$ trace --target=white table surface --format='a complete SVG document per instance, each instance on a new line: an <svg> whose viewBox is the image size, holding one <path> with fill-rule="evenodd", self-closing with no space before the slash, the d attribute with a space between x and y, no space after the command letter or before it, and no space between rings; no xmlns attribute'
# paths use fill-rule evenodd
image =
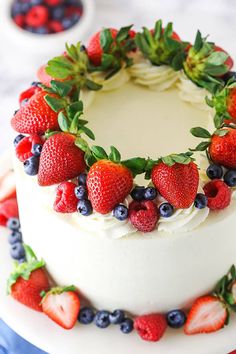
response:
<svg viewBox="0 0 236 354"><path fill-rule="evenodd" d="M144 0L96 0L96 16L90 32L87 36L103 26L112 26L114 27L134 23L137 28L143 25L152 26L155 20L161 18L166 22L170 20L174 21L176 30L180 34L182 38L193 40L197 29L200 28L205 35L211 34L210 38L230 52L235 59L236 57L236 43L235 39L236 29L236 0L230 0ZM17 109L17 98L20 91L26 88L35 78L35 72L38 67L43 61L47 62L47 53L43 53L42 58L34 57L30 60L30 64L25 62L29 53L20 53L15 48L13 43L9 43L0 22L0 95L1 99L0 104L0 155L9 145L13 135L10 128L9 121L15 109ZM0 0L0 12L3 2L9 0ZM82 40L86 41L87 37Z"/></svg>

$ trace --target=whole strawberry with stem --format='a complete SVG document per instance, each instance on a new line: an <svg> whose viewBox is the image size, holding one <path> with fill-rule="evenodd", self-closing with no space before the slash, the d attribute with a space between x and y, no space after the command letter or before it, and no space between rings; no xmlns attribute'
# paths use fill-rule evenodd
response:
<svg viewBox="0 0 236 354"><path fill-rule="evenodd" d="M50 289L50 291L46 293L42 293L43 297L42 302L42 309L45 314L52 320L56 323L63 328L68 330L73 328L76 324L79 313L80 307L80 302L77 291L73 285L68 287L58 287Z"/></svg>
<svg viewBox="0 0 236 354"><path fill-rule="evenodd" d="M194 201L197 193L199 182L199 175L197 165L193 161L191 157L191 153L187 153L183 154L176 154L170 155L160 159L157 163L152 169L151 174L152 181L154 185L159 191L162 196L171 204L176 208L180 209L185 208L189 208Z"/></svg>
<svg viewBox="0 0 236 354"><path fill-rule="evenodd" d="M212 134L204 128L198 127L192 128L191 131L192 135L206 139L206 140L200 143L194 150L197 151L201 151L208 150L208 154L210 159L215 163L223 166L230 169L236 169L236 129L228 127L224 127L222 120L219 124L219 127L223 127L215 130L216 131ZM217 124L216 119L214 124Z"/></svg>
<svg viewBox="0 0 236 354"><path fill-rule="evenodd" d="M53 94L49 94L43 90L41 91L37 91L29 100L25 105L21 106L19 110L16 114L11 120L11 124L14 130L21 133L43 135L48 129L53 130L59 130L58 115L47 103L44 97L48 95L53 98L56 98L57 96Z"/></svg>
<svg viewBox="0 0 236 354"><path fill-rule="evenodd" d="M26 262L20 263L19 265L16 261L13 271L10 276L8 280L7 287L8 292L14 299L28 307L38 311L42 312L41 301L41 295L40 295L42 291L47 291L50 287L48 276L45 269L45 262L42 260L37 260L36 256L30 247L26 245L24 245L26 257Z"/></svg>
<svg viewBox="0 0 236 354"><path fill-rule="evenodd" d="M200 32L198 30L195 40L194 45L189 48L186 59L183 64L183 67L186 75L195 83L200 86L205 88L211 92L214 92L216 88L223 84L219 77L227 73L231 69L233 62L229 55L224 50L219 47L215 46L215 43L207 42L207 38L203 38Z"/></svg>

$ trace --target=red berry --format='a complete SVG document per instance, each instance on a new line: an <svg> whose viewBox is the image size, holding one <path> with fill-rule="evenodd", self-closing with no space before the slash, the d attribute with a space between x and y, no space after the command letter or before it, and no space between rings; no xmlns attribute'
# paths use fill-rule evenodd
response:
<svg viewBox="0 0 236 354"><path fill-rule="evenodd" d="M56 192L56 199L54 203L54 209L56 212L65 213L72 213L77 211L77 208L78 200L74 192L76 186L77 185L71 182L64 182L58 185Z"/></svg>
<svg viewBox="0 0 236 354"><path fill-rule="evenodd" d="M142 232L150 232L154 230L159 219L159 213L157 207L155 203L151 201L144 201L140 202L134 201L130 204L129 209L129 217L131 222L135 228Z"/></svg>
<svg viewBox="0 0 236 354"><path fill-rule="evenodd" d="M19 15L16 15L13 19L17 26L21 27L22 29L25 23L25 16L21 14L17 14Z"/></svg>
<svg viewBox="0 0 236 354"><path fill-rule="evenodd" d="M17 158L21 161L23 162L33 155L31 151L34 144L42 144L42 142L43 142L41 137L35 134L32 135L28 136L23 138L17 145L15 150Z"/></svg>
<svg viewBox="0 0 236 354"><path fill-rule="evenodd" d="M211 139L211 143L209 147L209 152L210 156L214 163L218 164L230 169L236 169L236 129L226 128L223 129L228 131L226 135L222 136L221 136L214 134Z"/></svg>
<svg viewBox="0 0 236 354"><path fill-rule="evenodd" d="M38 5L31 8L26 15L26 19L25 20L27 25L30 26L35 27L39 27L45 25L47 22L49 17L49 13L48 8L42 5Z"/></svg>
<svg viewBox="0 0 236 354"><path fill-rule="evenodd" d="M55 33L62 32L64 29L61 23L61 22L54 20L53 20L49 22L49 28L52 33ZM50 82L52 80L51 76L50 78ZM48 82L47 83L48 85Z"/></svg>
<svg viewBox="0 0 236 354"><path fill-rule="evenodd" d="M87 47L87 51L89 58L93 64L97 66L101 64L102 54L103 54L103 50L101 46L100 40L100 36L101 32L99 31L93 36L91 38ZM116 29L111 28L110 31L113 38L115 38L118 32Z"/></svg>
<svg viewBox="0 0 236 354"><path fill-rule="evenodd" d="M65 17L69 17L74 14L79 14L77 15L81 16L83 11L81 7L70 6L66 8L65 13Z"/></svg>
<svg viewBox="0 0 236 354"><path fill-rule="evenodd" d="M45 3L50 6L56 6L61 4L62 2L62 0L44 0Z"/></svg>
<svg viewBox="0 0 236 354"><path fill-rule="evenodd" d="M231 193L230 189L223 181L219 180L213 180L206 184L203 189L208 199L208 207L212 210L217 210L226 208L230 204L231 198Z"/></svg>
<svg viewBox="0 0 236 354"><path fill-rule="evenodd" d="M17 201L16 198L12 198L5 201L0 204L0 225L5 227L9 218L17 218L19 217Z"/></svg>
<svg viewBox="0 0 236 354"><path fill-rule="evenodd" d="M25 101L23 100L28 99L32 97L36 92L41 90L42 89L36 86L33 86L29 88L21 93L19 97L19 102L21 106L22 101Z"/></svg>
<svg viewBox="0 0 236 354"><path fill-rule="evenodd" d="M167 328L167 323L164 315L158 314L151 314L149 315L145 315L137 317L134 322L134 327L142 339L148 341L156 342L160 340L164 334Z"/></svg>

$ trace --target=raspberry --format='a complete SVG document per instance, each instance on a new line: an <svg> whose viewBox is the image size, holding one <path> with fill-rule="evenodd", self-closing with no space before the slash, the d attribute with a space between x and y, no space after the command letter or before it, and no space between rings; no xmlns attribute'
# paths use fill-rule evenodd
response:
<svg viewBox="0 0 236 354"><path fill-rule="evenodd" d="M53 20L55 21L51 20L53 21L50 21L49 26L51 32L54 33L62 32L64 29L62 25L59 21Z"/></svg>
<svg viewBox="0 0 236 354"><path fill-rule="evenodd" d="M28 99L32 97L36 91L38 91L42 89L36 86L33 86L28 89L22 92L19 97L19 101L20 105L25 99Z"/></svg>
<svg viewBox="0 0 236 354"><path fill-rule="evenodd" d="M159 341L166 331L167 325L166 317L160 314L149 314L151 315L146 315L140 316L135 319L134 326L135 329L143 340L155 342Z"/></svg>
<svg viewBox="0 0 236 354"><path fill-rule="evenodd" d="M23 162L33 155L31 151L34 144L42 144L42 138L39 136L35 134L32 135L28 136L23 138L17 145L15 150L17 158L22 162Z"/></svg>
<svg viewBox="0 0 236 354"><path fill-rule="evenodd" d="M157 207L155 203L151 201L144 201L140 202L134 201L130 204L129 209L129 214L130 220L134 227L138 229L139 231L144 232L149 232L154 230L157 222L159 219L159 213Z"/></svg>
<svg viewBox="0 0 236 354"><path fill-rule="evenodd" d="M71 182L62 182L64 183L59 184L56 191L56 199L54 203L54 209L56 212L65 213L72 213L77 211L77 208L78 200L74 193L76 185L77 184L75 184Z"/></svg>
<svg viewBox="0 0 236 354"><path fill-rule="evenodd" d="M22 28L23 28L25 21L25 16L23 14L20 14L16 15L13 19L17 26L21 27Z"/></svg>
<svg viewBox="0 0 236 354"><path fill-rule="evenodd" d="M208 198L208 207L212 210L217 210L226 208L230 204L231 198L231 192L229 187L222 181L218 179L216 179L206 184L203 189L204 189L205 194Z"/></svg>
<svg viewBox="0 0 236 354"><path fill-rule="evenodd" d="M40 27L46 24L48 20L49 16L49 12L47 8L45 6L39 5L31 8L28 12L26 16L26 24L29 26L36 27Z"/></svg>
<svg viewBox="0 0 236 354"><path fill-rule="evenodd" d="M47 5L52 6L56 6L61 5L62 1L63 0L44 0Z"/></svg>
<svg viewBox="0 0 236 354"><path fill-rule="evenodd" d="M18 211L18 207L16 198L12 198L5 201L0 204L0 225L2 226L6 226L8 219L13 218L18 218L19 214Z"/></svg>

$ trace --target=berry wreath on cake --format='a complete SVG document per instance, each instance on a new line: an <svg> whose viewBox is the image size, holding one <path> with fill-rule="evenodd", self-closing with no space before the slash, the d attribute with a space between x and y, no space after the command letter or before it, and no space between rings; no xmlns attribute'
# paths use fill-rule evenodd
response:
<svg viewBox="0 0 236 354"><path fill-rule="evenodd" d="M136 33L130 26L119 29L104 29L93 36L86 47L80 43L66 46L66 51L39 69L37 82L20 95L20 107L11 120L12 127L19 133L14 142L16 159L14 159L21 224L25 245L22 241L19 220L9 219L11 254L17 262L8 282L8 291L15 299L36 310L42 311L64 328L73 328L78 317L80 324L94 323L101 328L118 323L125 334L135 329L144 340L157 341L163 336L167 326L178 328L184 326L185 334L207 333L219 330L228 323L230 311L235 310L236 298L235 246L236 239L232 230L235 223L236 151L236 89L235 76L232 71L233 61L226 51L209 41L198 32L194 44L182 41L170 23L165 27L158 20L153 29L144 28ZM47 261L47 274L44 261L38 261L27 243Z"/></svg>

